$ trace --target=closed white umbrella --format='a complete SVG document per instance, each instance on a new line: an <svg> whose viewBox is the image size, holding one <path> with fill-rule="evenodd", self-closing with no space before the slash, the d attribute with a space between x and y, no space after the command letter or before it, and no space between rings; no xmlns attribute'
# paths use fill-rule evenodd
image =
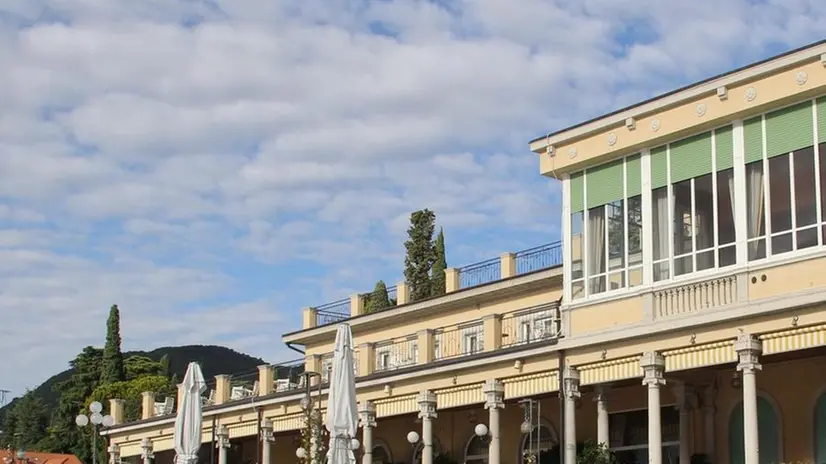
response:
<svg viewBox="0 0 826 464"><path fill-rule="evenodd" d="M357 433L357 406L353 354L353 342L350 326L346 324L338 325L332 364L329 387L326 427L330 434L330 442L327 455L327 464L350 464L355 462L355 457L350 445Z"/></svg>
<svg viewBox="0 0 826 464"><path fill-rule="evenodd" d="M202 403L201 396L207 387L199 363L191 362L188 366L182 385L183 391L177 411L174 435L175 464L196 464L198 460L198 452L201 446L202 430Z"/></svg>

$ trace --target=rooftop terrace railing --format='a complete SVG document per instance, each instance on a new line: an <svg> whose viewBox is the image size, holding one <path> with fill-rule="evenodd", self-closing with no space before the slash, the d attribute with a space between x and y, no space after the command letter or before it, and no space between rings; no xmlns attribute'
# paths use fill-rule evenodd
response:
<svg viewBox="0 0 826 464"><path fill-rule="evenodd" d="M480 286L504 279L558 266L562 264L562 245L559 240L513 253L504 253L498 257L456 268L445 269L446 293ZM335 324L354 316L380 311L396 306L411 303L411 292L407 283L400 282L395 286L387 287L387 300L373 292L355 295L348 299L343 299L317 307L304 308L303 329Z"/></svg>

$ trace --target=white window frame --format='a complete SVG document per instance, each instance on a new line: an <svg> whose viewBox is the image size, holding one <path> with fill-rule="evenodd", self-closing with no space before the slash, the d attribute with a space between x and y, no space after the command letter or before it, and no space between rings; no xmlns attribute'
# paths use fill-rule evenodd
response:
<svg viewBox="0 0 826 464"><path fill-rule="evenodd" d="M744 163L744 173L747 165L762 162L763 170L763 204L765 233L761 236L750 239L746 237L745 254L746 261L750 265L758 265L791 256L798 256L816 252L825 244L822 229L826 224L822 216L821 203L820 155L819 145L817 97L808 100L812 108L813 140L812 150L814 159L815 201L816 216L815 223L798 228L796 214L794 158L798 150L776 156L771 158L788 156L789 170L791 228L783 231L774 231L771 222L771 173L769 167L770 159L767 154L767 146L766 115L786 107L798 105L803 102L797 102L778 108L773 108L768 112L760 114L762 133L762 160ZM798 250L797 235L810 229L815 229L817 240L817 245ZM774 254L772 243L773 238L791 234L792 250ZM765 256L757 259L748 260L748 245L762 240L765 242ZM746 182L743 188L747 188Z"/></svg>

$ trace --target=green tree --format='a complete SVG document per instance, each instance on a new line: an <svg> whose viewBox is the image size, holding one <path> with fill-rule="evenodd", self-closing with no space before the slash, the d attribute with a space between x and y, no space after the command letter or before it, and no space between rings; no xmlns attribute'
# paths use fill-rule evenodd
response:
<svg viewBox="0 0 826 464"><path fill-rule="evenodd" d="M103 363L103 351L98 348L88 346L69 364L76 371L69 379L55 385L54 390L59 396L57 408L54 413L51 425L48 430L48 436L43 442L42 450L56 453L75 454L83 462L90 462L92 454L91 437L91 427L79 428L75 423L76 416L81 412L89 413L83 410L86 399L98 385L101 377L101 367ZM98 454L106 453L103 440L98 440Z"/></svg>
<svg viewBox="0 0 826 464"><path fill-rule="evenodd" d="M378 312L393 306L393 303L389 299L386 285L383 280L379 280L376 284L373 291L366 295L365 308L366 313Z"/></svg>
<svg viewBox="0 0 826 464"><path fill-rule="evenodd" d="M130 380L149 375L155 376L157 375L167 377L162 361L155 361L150 358L145 356L134 355L125 359L124 363L126 374L126 380Z"/></svg>
<svg viewBox="0 0 826 464"><path fill-rule="evenodd" d="M581 451L577 451L577 464L612 464L616 463L616 459L612 452L608 448L606 444L602 443L598 444L592 441L586 441L582 447Z"/></svg>
<svg viewBox="0 0 826 464"><path fill-rule="evenodd" d="M443 229L440 228L439 234L437 236L434 247L435 256L431 271L431 296L437 296L445 294L445 270L447 266L444 236Z"/></svg>
<svg viewBox="0 0 826 464"><path fill-rule="evenodd" d="M172 376L170 359L168 354L164 354L159 361L161 366L161 375L172 378L170 377Z"/></svg>
<svg viewBox="0 0 826 464"><path fill-rule="evenodd" d="M426 298L431 295L431 288L430 273L435 260L435 252L433 242L433 236L435 225L435 214L428 209L412 212L410 219L411 224L408 230L408 239L405 243L406 252L404 274L406 282L410 286L411 300L414 301Z"/></svg>
<svg viewBox="0 0 826 464"><path fill-rule="evenodd" d="M3 434L0 434L0 448L16 448L21 447L28 450L41 450L41 442L46 438L49 418L49 412L46 405L42 399L35 395L33 391L27 391L23 396L16 400L13 407L7 414L2 425Z"/></svg>
<svg viewBox="0 0 826 464"><path fill-rule="evenodd" d="M142 393L146 391L155 392L157 400L171 396L175 399L177 392L177 388L167 376L156 375L146 375L126 381L99 385L84 402L85 408L94 401L98 401L106 405L109 399L122 399L125 403L124 419L128 421L140 420L141 411Z"/></svg>
<svg viewBox="0 0 826 464"><path fill-rule="evenodd" d="M107 330L106 341L103 354L103 366L101 374L101 383L105 384L108 383L124 381L126 378L123 355L121 349L120 321L118 305L112 305L107 322Z"/></svg>

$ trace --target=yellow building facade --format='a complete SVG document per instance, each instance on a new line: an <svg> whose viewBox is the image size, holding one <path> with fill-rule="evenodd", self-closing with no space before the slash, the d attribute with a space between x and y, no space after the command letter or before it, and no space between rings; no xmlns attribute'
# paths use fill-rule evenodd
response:
<svg viewBox="0 0 826 464"><path fill-rule="evenodd" d="M394 306L369 312L376 297L367 293L303 311L302 330L284 335L282 340L302 354L297 362L262 366L251 378L217 376L205 401L202 462L225 464L294 462L308 409L324 414L329 361L338 322L350 324L357 346L355 366L361 423L359 458L363 463L575 463L577 445L587 441L605 443L622 463L735 463L826 462L826 127L826 44L819 43L719 76L530 142L543 174L563 184L562 241L446 271L446 294L414 302L404 282L389 290ZM114 459L171 462L175 398L163 401L146 392L140 421L123 422L123 401L109 404L117 425L106 430Z"/></svg>

